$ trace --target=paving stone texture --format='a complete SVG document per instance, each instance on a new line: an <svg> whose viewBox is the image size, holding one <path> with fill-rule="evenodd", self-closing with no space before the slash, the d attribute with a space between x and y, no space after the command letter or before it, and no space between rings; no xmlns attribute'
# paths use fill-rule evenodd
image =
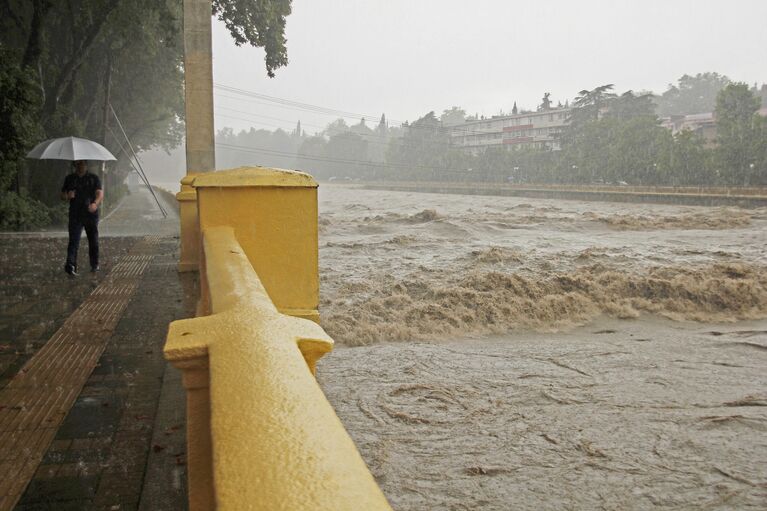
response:
<svg viewBox="0 0 767 511"><path fill-rule="evenodd" d="M6 267L14 268L0 278L0 483L0 510L87 509L186 509L186 482L184 396L178 373L164 362L162 350L169 321L192 315L197 292L195 277L176 273L178 238L172 234L178 218L164 218L150 208L148 193L137 189L105 225L115 236L102 238L103 272L71 280L61 270L60 261L67 240L53 236L0 236L0 254Z"/></svg>

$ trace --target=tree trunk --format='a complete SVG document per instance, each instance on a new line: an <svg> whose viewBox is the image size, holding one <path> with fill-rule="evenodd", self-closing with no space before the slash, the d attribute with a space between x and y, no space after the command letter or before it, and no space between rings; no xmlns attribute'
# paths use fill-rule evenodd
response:
<svg viewBox="0 0 767 511"><path fill-rule="evenodd" d="M58 77L54 86L47 96L43 109L43 115L47 117L51 116L57 109L59 99L64 91L70 87L74 79L76 69L80 66L95 43L109 17L119 4L119 0L110 0L98 13L92 24L89 28L85 36L76 47L71 58L62 66L62 70Z"/></svg>
<svg viewBox="0 0 767 511"><path fill-rule="evenodd" d="M21 69L31 67L37 70L39 79L39 85L41 92L41 96L44 102L46 97L45 90L40 63L40 59L42 52L42 46L43 24L46 17L52 6L52 0L33 0L33 10L26 47L21 62Z"/></svg>
<svg viewBox="0 0 767 511"><path fill-rule="evenodd" d="M42 36L43 32L42 27L45 18L52 5L51 0L33 0L33 11L26 48L22 60L22 68L30 66L35 67L42 53Z"/></svg>

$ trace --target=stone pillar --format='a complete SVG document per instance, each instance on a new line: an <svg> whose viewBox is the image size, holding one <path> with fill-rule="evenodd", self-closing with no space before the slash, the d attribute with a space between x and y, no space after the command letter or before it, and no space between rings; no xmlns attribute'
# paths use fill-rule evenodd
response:
<svg viewBox="0 0 767 511"><path fill-rule="evenodd" d="M211 25L212 9L210 0L184 0L184 49L186 145L187 174L215 170L215 161L213 99L212 45Z"/></svg>
<svg viewBox="0 0 767 511"><path fill-rule="evenodd" d="M191 186L192 176L198 173L215 170L215 142L213 98L212 49L211 20L212 10L211 0L184 0L184 17L183 21L184 43L185 97L186 147L187 178L182 181L182 190L177 196L180 203L180 231L181 247L179 271L197 271L197 246L199 242L199 226L197 225L196 196Z"/></svg>

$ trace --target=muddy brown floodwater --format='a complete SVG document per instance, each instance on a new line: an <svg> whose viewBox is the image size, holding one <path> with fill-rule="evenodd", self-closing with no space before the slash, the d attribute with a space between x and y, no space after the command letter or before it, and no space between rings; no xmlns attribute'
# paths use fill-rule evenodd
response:
<svg viewBox="0 0 767 511"><path fill-rule="evenodd" d="M603 203L371 191L325 185L320 192L322 323L340 344L319 366L320 382L395 510L616 509L766 509L767 495L767 210Z"/></svg>

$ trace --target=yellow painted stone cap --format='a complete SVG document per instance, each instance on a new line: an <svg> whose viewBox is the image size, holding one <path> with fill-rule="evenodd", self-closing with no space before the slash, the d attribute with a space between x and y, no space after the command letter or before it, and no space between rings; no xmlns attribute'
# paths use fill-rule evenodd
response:
<svg viewBox="0 0 767 511"><path fill-rule="evenodd" d="M184 176L180 181L181 185L192 185L192 184L194 180L199 174L200 173L192 173Z"/></svg>
<svg viewBox="0 0 767 511"><path fill-rule="evenodd" d="M198 174L192 183L195 188L224 187L290 187L317 188L318 184L311 175L298 171L264 167L240 167L234 169Z"/></svg>

